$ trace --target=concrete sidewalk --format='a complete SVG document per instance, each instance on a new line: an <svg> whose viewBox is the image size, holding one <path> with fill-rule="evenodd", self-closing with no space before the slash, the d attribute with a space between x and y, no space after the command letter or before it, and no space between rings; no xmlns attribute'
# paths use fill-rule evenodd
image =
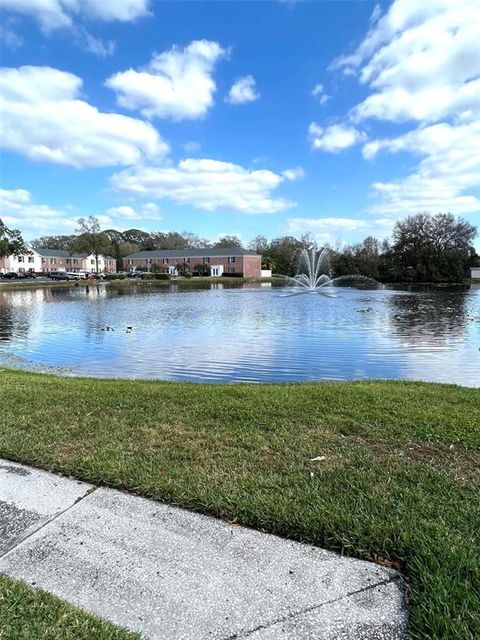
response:
<svg viewBox="0 0 480 640"><path fill-rule="evenodd" d="M277 640L390 640L402 638L406 621L400 580L395 572L370 563L341 557L318 548L290 541L125 493L92 486L0 459L0 572L25 581L126 628L141 632L145 638L167 640Z"/></svg>

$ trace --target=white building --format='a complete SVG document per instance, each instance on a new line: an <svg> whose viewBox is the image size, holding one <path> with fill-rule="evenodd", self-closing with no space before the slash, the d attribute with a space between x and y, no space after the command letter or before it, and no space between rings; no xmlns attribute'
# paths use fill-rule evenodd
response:
<svg viewBox="0 0 480 640"><path fill-rule="evenodd" d="M26 254L5 256L0 259L0 273L17 272L26 272L31 270L37 272L42 272L42 259L39 253L32 249L30 253Z"/></svg>
<svg viewBox="0 0 480 640"><path fill-rule="evenodd" d="M47 273L59 271L97 273L97 263L94 255L82 254L71 254L67 251L53 249L39 248L36 250L32 249L29 254L14 256L5 256L0 258L0 273L34 271L37 273ZM98 255L98 273L116 273L116 260L111 256Z"/></svg>
<svg viewBox="0 0 480 640"><path fill-rule="evenodd" d="M480 267L475 267L471 268L471 278L474 279L480 279Z"/></svg>

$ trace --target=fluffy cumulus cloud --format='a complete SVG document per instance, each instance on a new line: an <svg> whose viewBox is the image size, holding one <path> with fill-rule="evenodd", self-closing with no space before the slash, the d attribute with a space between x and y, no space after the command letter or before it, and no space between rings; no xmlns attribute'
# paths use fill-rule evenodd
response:
<svg viewBox="0 0 480 640"><path fill-rule="evenodd" d="M73 74L48 67L25 66L18 68L7 68L0 70L0 115L3 127L0 143L3 148L24 155L33 160L46 161L80 168L135 164L147 158L161 158L168 153L168 146L150 124L135 118L113 113L104 113L79 98L83 81Z"/></svg>
<svg viewBox="0 0 480 640"><path fill-rule="evenodd" d="M376 182L371 186L375 202L372 209L395 217L422 210L463 213L480 211L478 192L480 185L479 127L480 123L480 40L478 26L480 22L480 3L476 0L439 0L421 3L414 0L395 0L383 15L379 9L373 13L369 32L355 51L334 61L330 67L356 77L371 92L363 101L352 107L346 118L346 127L362 127L365 122L372 129L376 121L387 122L394 133L397 125L403 128L387 139L373 137L363 146L363 156L372 161L381 153L409 153L418 163L406 176L386 182ZM334 151L321 144L317 148Z"/></svg>
<svg viewBox="0 0 480 640"><path fill-rule="evenodd" d="M287 179L284 175L265 170L250 170L236 164L208 159L190 159L181 160L177 166L165 167L154 167L140 166L119 172L112 177L111 182L115 189L136 197L169 198L178 204L187 204L201 210L210 211L223 209L246 213L257 214L278 212L292 207L296 204L284 198L274 198L271 193Z"/></svg>
<svg viewBox="0 0 480 640"><path fill-rule="evenodd" d="M52 30L72 27L78 18L85 18L89 20L97 20L105 22L117 21L124 22L132 21L149 14L149 0L0 0L0 9L14 13L30 17L36 20L44 31L52 31Z"/></svg>
<svg viewBox="0 0 480 640"><path fill-rule="evenodd" d="M395 181L374 183L373 188L376 201L372 208L386 214L401 215L408 211L450 211L454 213L466 213L480 211L480 198L475 194L480 188L480 121L456 125L441 123L416 129L404 135L391 139L375 140L364 146L363 154L370 159L383 150L392 153L407 151L422 158L414 172L403 178Z"/></svg>
<svg viewBox="0 0 480 640"><path fill-rule="evenodd" d="M230 89L226 101L232 104L242 104L255 101L260 97L260 93L256 90L256 81L252 75L247 75L247 76L240 78L234 83Z"/></svg>
<svg viewBox="0 0 480 640"><path fill-rule="evenodd" d="M182 49L176 46L167 51L155 55L147 66L141 70L130 69L115 74L106 81L106 85L117 93L118 104L126 109L138 110L147 118L155 117L176 120L193 119L203 117L213 105L216 88L213 73L217 62L229 54L217 42L201 40L191 42L187 47Z"/></svg>
<svg viewBox="0 0 480 640"><path fill-rule="evenodd" d="M332 65L357 73L362 84L368 85L373 93L353 109L353 117L358 121L369 118L400 122L412 120L423 122L432 122L451 115L467 119L480 114L480 42L478 26L480 22L480 3L476 0L438 0L434 2L420 3L413 0L396 0L386 14L377 21L353 55L341 57Z"/></svg>
<svg viewBox="0 0 480 640"><path fill-rule="evenodd" d="M0 205L1 217L4 223L11 228L17 228L21 230L25 238L29 239L37 235L49 233L53 227L59 233L73 233L77 225L74 219L70 218L68 210L55 208L44 204L35 203L32 194L24 189L0 189Z"/></svg>
<svg viewBox="0 0 480 640"><path fill-rule="evenodd" d="M354 127L349 125L335 124L323 128L313 121L309 127L309 138L313 149L336 153L354 145L359 142L366 139L365 134Z"/></svg>
<svg viewBox="0 0 480 640"><path fill-rule="evenodd" d="M134 220L140 221L143 220L157 220L155 221L163 220L163 217L160 213L160 209L156 203L151 202L147 202L135 208L129 205L121 205L108 209L107 214L114 220L119 219L123 221Z"/></svg>

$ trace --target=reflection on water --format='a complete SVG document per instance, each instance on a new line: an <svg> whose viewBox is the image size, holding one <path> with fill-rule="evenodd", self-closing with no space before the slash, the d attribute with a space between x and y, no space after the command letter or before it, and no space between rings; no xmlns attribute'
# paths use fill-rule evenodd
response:
<svg viewBox="0 0 480 640"><path fill-rule="evenodd" d="M343 290L336 300L311 295L282 299L275 287L215 284L197 288L171 287L146 291L143 286L135 285L117 289L103 285L59 288L0 292L0 362L55 371L71 375L152 378L200 381L291 381L332 379L401 378L450 382L480 387L480 287L389 289L378 291Z"/></svg>

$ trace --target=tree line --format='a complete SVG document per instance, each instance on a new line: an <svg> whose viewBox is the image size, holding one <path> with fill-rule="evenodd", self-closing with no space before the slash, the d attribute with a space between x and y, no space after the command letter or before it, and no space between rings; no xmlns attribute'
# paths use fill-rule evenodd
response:
<svg viewBox="0 0 480 640"><path fill-rule="evenodd" d="M332 275L360 274L385 282L417 282L462 281L467 275L470 267L480 264L480 259L474 250L473 242L477 234L477 228L466 221L449 213L436 214L420 213L396 222L390 238L381 241L371 235L361 242L341 247L330 247ZM224 236L214 243L191 232L150 232L134 229L120 232L114 229L101 230L98 218L91 217L79 219L77 233L70 235L43 236L29 243L32 248L62 249L74 253L86 252L95 255L110 255L117 259L119 269L123 268L122 258L137 251L231 247L240 248L244 246L237 236ZM282 236L270 240L260 235L251 240L246 247L262 255L263 266L280 275L295 275L300 249L321 248L310 234L305 234L298 238L291 236ZM24 244L19 231L7 229L0 220L0 255L23 252Z"/></svg>

